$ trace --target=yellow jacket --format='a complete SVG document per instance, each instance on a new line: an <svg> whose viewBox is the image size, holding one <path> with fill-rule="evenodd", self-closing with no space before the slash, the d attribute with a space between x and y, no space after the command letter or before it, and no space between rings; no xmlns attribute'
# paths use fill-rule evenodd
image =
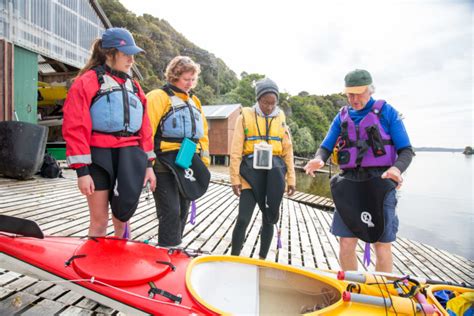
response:
<svg viewBox="0 0 474 316"><path fill-rule="evenodd" d="M161 89L156 89L146 94L148 114L153 132L153 138L154 138L161 120L170 109L172 104L171 99L165 91ZM209 149L208 128L207 121L203 112L201 103L197 96L193 95L192 99L201 112L201 114L204 126L204 136L199 139L199 143L195 151L200 154L202 160L208 167L210 163ZM162 140L160 144L160 148L155 148L155 152L159 150L164 152L168 151L177 150L180 148L180 143L167 142ZM186 101L190 98L188 94L174 91L175 95L185 101Z"/></svg>
<svg viewBox="0 0 474 316"><path fill-rule="evenodd" d="M237 118L232 141L230 161L230 176L232 185L242 184L242 189L248 189L252 187L240 175L240 166L243 155L247 155L249 150L249 142L245 140L245 135L243 121L243 116L246 114L242 114ZM274 155L282 157L286 165L287 169L286 179L287 185L295 185L296 183L293 155L293 147L288 127L285 123L283 128L279 130L280 135L277 135L282 138L281 147L281 154L278 153L278 146L274 148ZM259 122L259 127L262 135L266 135L266 125L260 123L265 121L263 117L257 115ZM244 125L250 126L249 130L253 130L252 124L255 125L256 130L255 118L252 122L248 122L248 115L246 115L247 121ZM243 111L247 111L251 109L243 109ZM249 135L249 131L247 131L247 135ZM254 143L256 142L252 141L250 142Z"/></svg>
<svg viewBox="0 0 474 316"><path fill-rule="evenodd" d="M253 108L246 107L241 110L242 123L244 127L244 141L243 156L253 154L255 145L263 141L265 141L272 146L272 151L274 156L281 156L283 151L282 144L282 140L285 133L286 125L286 119L284 113L280 111L279 115L275 117L267 119L257 114ZM266 124L269 124L268 139L267 138Z"/></svg>

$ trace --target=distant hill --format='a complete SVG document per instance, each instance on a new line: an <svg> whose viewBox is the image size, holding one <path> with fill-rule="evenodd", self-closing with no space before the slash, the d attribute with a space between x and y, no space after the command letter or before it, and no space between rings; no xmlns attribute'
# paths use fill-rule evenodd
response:
<svg viewBox="0 0 474 316"><path fill-rule="evenodd" d="M452 148L434 147L417 147L413 149L416 151L414 152L461 152L461 153L465 150L461 148Z"/></svg>
<svg viewBox="0 0 474 316"><path fill-rule="evenodd" d="M236 87L238 79L235 73L219 58L189 41L172 27L166 20L157 18L148 14L138 16L128 10L117 0L98 0L101 6L112 24L117 27L125 27L133 34L138 46L142 47L146 53L137 55L137 66L144 78L140 83L146 92L164 85L164 72L169 61L176 56L181 55L189 56L199 64L202 70L197 87L195 91L200 98L203 104L212 104L215 98L229 92ZM169 2L163 2L163 5L174 5Z"/></svg>

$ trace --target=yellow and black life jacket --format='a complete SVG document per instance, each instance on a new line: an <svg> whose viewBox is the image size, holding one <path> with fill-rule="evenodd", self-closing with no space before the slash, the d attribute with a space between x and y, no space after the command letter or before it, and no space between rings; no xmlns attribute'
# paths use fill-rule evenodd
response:
<svg viewBox="0 0 474 316"><path fill-rule="evenodd" d="M242 119L245 138L243 152L243 156L253 154L254 150L254 145L264 141L271 145L273 149L273 156L279 156L282 154L283 150L282 142L286 128L286 120L285 115L282 110L276 117L263 117L257 114L254 108L245 107L247 108L242 108Z"/></svg>

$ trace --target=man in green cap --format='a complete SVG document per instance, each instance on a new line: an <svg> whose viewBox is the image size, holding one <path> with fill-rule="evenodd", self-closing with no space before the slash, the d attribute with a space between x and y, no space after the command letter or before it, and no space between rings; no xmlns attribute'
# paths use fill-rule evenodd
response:
<svg viewBox="0 0 474 316"><path fill-rule="evenodd" d="M374 244L376 259L375 271L392 272L392 261L391 242L395 241L398 228L398 219L395 209L397 202L395 190L399 188L403 181L401 174L408 168L414 154L404 125L398 112L384 100L373 100L374 89L372 77L367 70L356 69L345 75L345 91L349 105L343 107L334 120L314 159L305 166L305 172L313 177L315 171L324 166L332 152L333 161L339 165L342 172L331 179L331 190L336 207L331 228L331 232L340 238L340 248L339 259L342 270L357 270L357 259L355 250L359 239L366 242L364 262L368 267L370 263L370 244Z"/></svg>

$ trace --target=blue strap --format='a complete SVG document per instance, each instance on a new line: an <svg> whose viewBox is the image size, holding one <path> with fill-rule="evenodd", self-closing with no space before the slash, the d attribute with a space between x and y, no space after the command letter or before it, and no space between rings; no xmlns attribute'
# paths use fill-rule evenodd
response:
<svg viewBox="0 0 474 316"><path fill-rule="evenodd" d="M264 136L251 136L249 137L245 137L245 140L249 141L256 140L265 140L268 138ZM282 138L274 136L270 136L269 135L268 140L281 141L282 141Z"/></svg>

